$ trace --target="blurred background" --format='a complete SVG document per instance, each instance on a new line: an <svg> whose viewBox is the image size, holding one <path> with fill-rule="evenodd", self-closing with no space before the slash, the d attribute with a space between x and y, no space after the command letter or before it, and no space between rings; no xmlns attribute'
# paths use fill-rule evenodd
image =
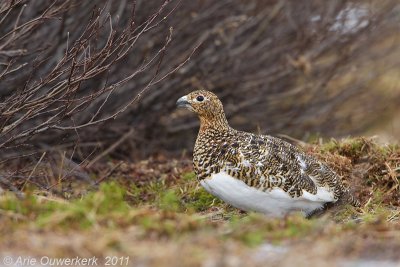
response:
<svg viewBox="0 0 400 267"><path fill-rule="evenodd" d="M222 99L230 125L237 129L275 135L283 134L309 142L317 137L336 138L352 135L377 135L382 142L397 142L400 138L400 2L396 0L371 0L365 1L345 0L323 1L311 0L291 1L285 0L155 1L140 0L134 1L78 1L14 0L0 2L0 153L3 161L26 155L38 159L44 151L60 150L72 152L74 158L82 160L104 151L113 157L134 160L156 154L181 155L182 151L191 152L198 129L198 121L193 114L175 108L176 99L196 89L203 88L214 92Z"/></svg>

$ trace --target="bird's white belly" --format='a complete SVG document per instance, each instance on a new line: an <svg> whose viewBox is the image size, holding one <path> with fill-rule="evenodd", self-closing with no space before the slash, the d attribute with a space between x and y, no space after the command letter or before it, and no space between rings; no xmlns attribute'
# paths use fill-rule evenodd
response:
<svg viewBox="0 0 400 267"><path fill-rule="evenodd" d="M266 191L265 192L249 186L242 181L232 177L224 172L219 172L221 173L211 175L211 178L202 180L201 185L210 193L235 207L243 210L260 212L275 217L281 217L293 211L300 211L306 214L323 207L323 203L335 201L332 193L322 188L318 188L318 191L316 195L311 194L306 192L300 197L293 198L280 188L276 188Z"/></svg>

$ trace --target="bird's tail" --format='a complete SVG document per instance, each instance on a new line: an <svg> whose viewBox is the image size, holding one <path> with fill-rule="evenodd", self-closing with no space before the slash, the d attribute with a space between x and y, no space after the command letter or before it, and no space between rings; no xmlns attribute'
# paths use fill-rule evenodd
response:
<svg viewBox="0 0 400 267"><path fill-rule="evenodd" d="M344 203L349 204L355 207L361 207L361 205L358 199L356 199L354 195L349 192L349 190L345 189L344 191L343 189L340 199L342 203Z"/></svg>

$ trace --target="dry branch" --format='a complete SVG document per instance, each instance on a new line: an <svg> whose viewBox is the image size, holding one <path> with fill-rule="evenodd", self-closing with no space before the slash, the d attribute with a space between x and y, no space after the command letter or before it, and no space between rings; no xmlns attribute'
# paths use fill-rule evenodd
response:
<svg viewBox="0 0 400 267"><path fill-rule="evenodd" d="M105 1L95 1L100 8L92 4L83 8L79 1L47 1L6 1L1 4L0 13L4 16L0 22L5 24L0 34L0 58L2 65L0 72L1 91L0 96L0 146L2 158L9 156L29 148L20 145L38 146L32 141L38 136L52 136L56 138L68 131L80 131L85 128L94 126L116 118L129 107L138 102L146 91L178 70L187 60L194 51L190 50L178 65L167 66L161 70L164 56L172 39L172 27L168 27L159 38L154 38L158 45L143 56L139 41L150 37L146 36L165 23L166 19L172 14L179 5L179 1L162 1L154 8L146 9L146 17L136 18L136 1L131 1L128 10L126 0L118 5ZM123 75L112 76L131 56L140 59L129 65L130 70ZM41 39L57 33L56 43L45 48L41 45ZM143 84L126 86L128 83L147 72L148 76ZM41 11L38 2L47 7ZM74 21L79 18L88 17L85 21ZM129 94L121 100L118 95ZM119 98L118 105L113 103ZM55 20L61 19L61 23Z"/></svg>

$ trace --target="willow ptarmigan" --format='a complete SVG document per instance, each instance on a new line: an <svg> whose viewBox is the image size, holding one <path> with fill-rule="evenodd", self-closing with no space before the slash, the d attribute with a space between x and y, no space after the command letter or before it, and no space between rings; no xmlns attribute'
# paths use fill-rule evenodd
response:
<svg viewBox="0 0 400 267"><path fill-rule="evenodd" d="M215 94L204 90L198 90L178 99L177 106L186 108L196 113L200 120L200 128L195 145L193 159L195 172L202 186L210 193L237 208L248 211L256 211L272 216L279 217L284 216L293 211L301 211L307 216L320 210L328 203L333 203L340 199L359 207L359 203L343 185L339 176L323 164L293 145L282 140L268 135L259 135L235 130L229 126L225 116L222 103Z"/></svg>

